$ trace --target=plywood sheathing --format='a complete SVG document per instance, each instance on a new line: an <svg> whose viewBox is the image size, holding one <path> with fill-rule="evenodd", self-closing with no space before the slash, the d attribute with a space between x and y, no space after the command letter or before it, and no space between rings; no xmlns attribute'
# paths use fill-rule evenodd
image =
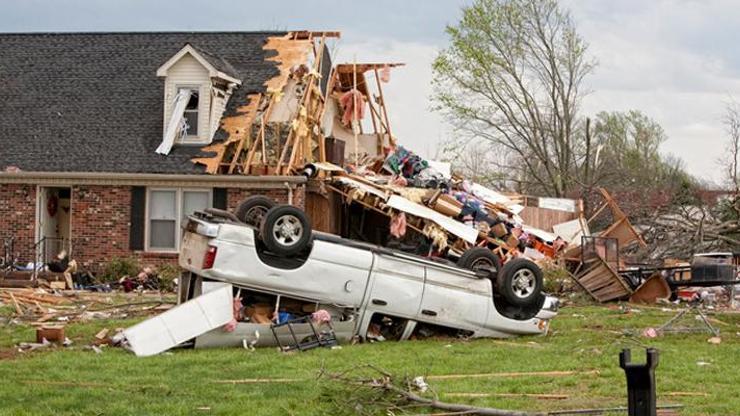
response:
<svg viewBox="0 0 740 416"><path fill-rule="evenodd" d="M214 157L192 159L193 163L205 165L207 174L217 174L224 157L228 148L247 139L247 135L256 116L260 103L261 93L248 94L249 101L244 105L238 108L236 115L222 118L220 127L227 133L227 138L223 141L206 146L201 150L215 153ZM277 63L279 74L264 83L267 92L264 99L270 100L273 93L280 92L287 82L292 67L299 64L306 63L309 55L313 48L313 41L309 39L294 39L293 33L282 36L269 37L263 49L267 51L273 51L277 54L267 59Z"/></svg>
<svg viewBox="0 0 740 416"><path fill-rule="evenodd" d="M259 105L261 94L251 94L247 96L249 101L246 105L242 106L237 109L237 115L228 117L223 117L221 121L220 128L226 132L227 137L224 141L211 144L201 149L205 152L215 152L214 157L192 159L193 163L205 165L207 173L214 174L218 173L219 167L227 149L231 145L246 139L246 136L249 132L251 124L255 117Z"/></svg>
<svg viewBox="0 0 740 416"><path fill-rule="evenodd" d="M268 92L277 91L281 91L285 85L290 74L290 70L293 66L306 63L309 55L313 49L313 40L306 39L298 40L290 39L290 34L283 37L270 37L264 47L265 50L276 51L277 55L267 59L278 63L279 75L272 78L265 83Z"/></svg>

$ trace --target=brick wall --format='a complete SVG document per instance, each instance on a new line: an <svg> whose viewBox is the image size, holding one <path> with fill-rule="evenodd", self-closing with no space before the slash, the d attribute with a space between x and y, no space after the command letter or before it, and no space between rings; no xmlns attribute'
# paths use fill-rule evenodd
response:
<svg viewBox="0 0 740 416"><path fill-rule="evenodd" d="M36 186L23 184L0 184L0 239L15 237L13 255L18 257L20 261L32 261L34 256L33 247L35 240ZM4 255L2 243L0 241L0 256Z"/></svg>
<svg viewBox="0 0 740 416"><path fill-rule="evenodd" d="M118 257L128 257L136 259L143 265L177 264L177 253L150 253L129 250L129 238L131 207L131 186L108 186L86 185L84 186L72 186L70 227L72 236L73 256L81 266L81 269L96 272L102 271L109 260ZM16 250L22 261L32 261L34 256L33 247L35 241L36 205L36 185L17 185L1 184L0 189L0 238L16 236ZM281 186L277 189L263 190L255 190L231 188L227 192L227 208L232 209L242 200L250 195L266 195L281 203L288 203L288 190ZM305 186L298 186L293 192L293 204L303 208L305 199Z"/></svg>
<svg viewBox="0 0 740 416"><path fill-rule="evenodd" d="M124 257L132 255L128 247L131 195L131 187L97 186L73 186L72 190L71 213L71 229L74 258L87 270L99 270L110 259L116 257Z"/></svg>

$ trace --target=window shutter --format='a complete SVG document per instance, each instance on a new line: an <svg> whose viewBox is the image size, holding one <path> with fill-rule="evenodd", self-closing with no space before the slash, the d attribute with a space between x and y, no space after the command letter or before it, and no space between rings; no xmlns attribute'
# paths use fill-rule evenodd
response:
<svg viewBox="0 0 740 416"><path fill-rule="evenodd" d="M129 242L129 248L132 250L144 250L145 222L146 196L146 188L144 187L135 186L131 188L131 196Z"/></svg>
<svg viewBox="0 0 740 416"><path fill-rule="evenodd" d="M212 197L213 198L212 203L212 207L223 210L227 210L227 188L213 188Z"/></svg>

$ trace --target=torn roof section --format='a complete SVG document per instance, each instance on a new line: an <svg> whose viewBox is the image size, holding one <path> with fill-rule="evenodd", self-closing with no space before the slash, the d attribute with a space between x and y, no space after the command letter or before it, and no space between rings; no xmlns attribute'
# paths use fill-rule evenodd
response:
<svg viewBox="0 0 740 416"><path fill-rule="evenodd" d="M162 141L164 125L163 80L156 71L188 45L221 76L241 82L225 104L224 114L238 114L251 95L266 92L268 81L281 74L281 64L272 60L277 52L265 48L271 38L284 39L289 32L159 32L155 33L52 33L0 34L0 132L0 170L13 165L25 171L143 173L204 173L204 168L190 159L210 155L197 146L175 146L167 157L153 152ZM221 141L229 135L220 129L213 137Z"/></svg>

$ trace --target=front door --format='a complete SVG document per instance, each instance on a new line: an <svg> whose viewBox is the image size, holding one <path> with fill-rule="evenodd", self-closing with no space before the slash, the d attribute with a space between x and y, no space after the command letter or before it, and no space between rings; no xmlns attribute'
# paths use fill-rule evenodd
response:
<svg viewBox="0 0 740 416"><path fill-rule="evenodd" d="M63 250L71 255L71 187L39 187L39 193L37 215L37 254L41 262L47 263Z"/></svg>

